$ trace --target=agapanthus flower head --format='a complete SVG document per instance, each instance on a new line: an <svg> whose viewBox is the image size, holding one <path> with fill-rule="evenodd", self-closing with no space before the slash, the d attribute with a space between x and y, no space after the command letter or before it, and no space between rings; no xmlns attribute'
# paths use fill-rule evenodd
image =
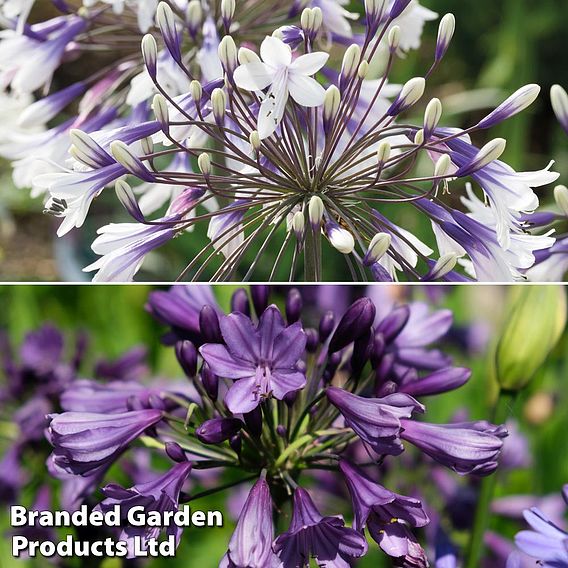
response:
<svg viewBox="0 0 568 568"><path fill-rule="evenodd" d="M118 203L133 218L131 223L110 223L101 228L92 248L101 258L87 267L99 281L132 281L147 255L200 224L207 224L207 239L179 274L185 278L214 280L252 279L261 269L273 278L298 279L303 260L303 278L321 281L324 253L342 255L353 279L395 280L401 276L411 280L519 280L535 262L535 252L550 249L555 239L535 231L521 219L539 206L533 188L552 183L558 176L547 169L519 174L499 160L506 142L497 138L480 147L469 137L519 113L532 103L540 91L537 84L521 87L478 123L463 130L439 127L444 107L437 97L427 102L423 120L408 119L425 95L430 76L442 62L456 27L451 13L441 19L432 66L399 86L388 82L398 56L419 46L423 24L437 16L416 1L365 3L359 15L337 0L312 0L289 7L277 2L214 2L210 11L196 2L125 2L123 17L138 23L121 28L124 56L119 63L39 101L22 118L24 125L36 116L46 123L78 98L80 113L60 126L18 137L1 152L18 164L21 186L32 182L36 193L48 192L46 211L62 219L59 236L83 225L93 203L108 186L117 186ZM18 69L14 60L4 62L13 84L32 91L54 73L68 51L78 58L93 40L99 52L114 49L113 37L106 34L113 13L90 3L82 9L30 27L26 33L3 40L16 42L25 62L48 60L39 73L29 73L29 63ZM384 214L385 204L426 216L431 221L438 249L437 253L406 228ZM445 198L450 188L462 191L468 178L476 184L476 194L485 198L483 222L469 200L460 204ZM432 161L431 172L417 172L415 166L422 156ZM275 250L273 266L263 267L264 256ZM123 179L138 180L130 192ZM39 84L28 86L22 74ZM476 220L486 227L476 232Z"/></svg>

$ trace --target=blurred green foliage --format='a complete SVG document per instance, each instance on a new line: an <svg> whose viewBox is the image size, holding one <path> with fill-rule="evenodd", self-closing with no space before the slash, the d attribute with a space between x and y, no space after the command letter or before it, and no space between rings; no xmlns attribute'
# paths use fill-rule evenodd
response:
<svg viewBox="0 0 568 568"><path fill-rule="evenodd" d="M172 349L161 345L159 338L164 329L143 310L150 288L146 286L5 286L0 288L0 328L6 329L16 345L26 332L48 321L64 329L71 343L78 329L88 330L90 338L89 356L81 376L86 376L95 358L117 356L134 345L143 344L149 348L149 361L153 376L182 379ZM532 467L500 475L497 495L557 493L568 478L568 454L565 450L565 436L568 429L568 390L565 385L568 372L568 335L564 334L557 347L513 409L513 416L520 424L521 430L529 439L534 458ZM471 382L458 391L426 399L428 421L446 422L465 410L471 419L488 419L492 388L486 350L474 355L468 355L454 345L438 345L454 355L456 364L471 367L473 371ZM510 289L506 287L465 286L436 288L437 306L450 308L454 313L456 327L476 325L488 326L490 342L495 340L495 330L499 328L503 306ZM152 561L152 568L194 567L215 568L224 551L234 524L227 513L224 529L192 529L185 532L177 558ZM429 473L423 469L412 473L419 480L433 508L442 508L442 499L434 485L424 482ZM358 565L363 568L385 568L390 565L372 542L369 555ZM25 565L22 561L10 560L9 538L0 539L0 568L15 568ZM518 523L494 517L490 527L511 538L519 527ZM195 506L202 509L225 509L225 493L200 500ZM217 286L214 291L223 307L228 308L234 286ZM423 288L397 287L396 296L425 299ZM350 511L346 503L330 499L325 511L334 515L341 511L349 519ZM38 473L30 482L30 490L46 474L41 461L32 469ZM109 478L122 481L123 472L114 469ZM44 560L28 561L30 567L42 567L46 565ZM459 542L466 543L466 532L454 536ZM394 490L400 480L396 477L387 481ZM104 568L120 568L115 561L104 563ZM547 404L534 406L537 397L544 397ZM362 295L366 289L353 287L353 295ZM5 517L0 523L0 533L7 527ZM284 296L277 295L272 298L281 303ZM411 474L406 470L403 479ZM82 568L89 565L81 562Z"/></svg>

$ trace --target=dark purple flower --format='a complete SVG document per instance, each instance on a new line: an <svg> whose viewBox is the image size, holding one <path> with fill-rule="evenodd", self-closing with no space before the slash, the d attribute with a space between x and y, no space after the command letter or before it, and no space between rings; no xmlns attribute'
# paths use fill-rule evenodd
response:
<svg viewBox="0 0 568 568"><path fill-rule="evenodd" d="M235 530L229 542L228 551L221 561L218 568L269 568L278 564L278 560L272 549L272 542L274 538L274 532L272 512L272 501L268 484L264 478L260 478L252 488L244 504Z"/></svg>
<svg viewBox="0 0 568 568"><path fill-rule="evenodd" d="M207 344L201 347L200 353L216 375L236 381L225 396L226 406L234 413L247 413L256 408L264 398L273 396L281 401L287 393L298 390L304 387L306 379L304 374L296 370L296 364L303 354L306 343L306 336L299 321L287 328L279 311L275 306L270 306L262 315L256 329L250 318L241 313L236 312L221 318L220 323L222 334L227 345Z"/></svg>
<svg viewBox="0 0 568 568"><path fill-rule="evenodd" d="M496 426L484 421L440 425L408 420L401 418L402 430L400 436L440 463L450 468L461 475L469 474L488 475L494 472L498 464L498 460L503 444L503 438L508 435L505 426Z"/></svg>
<svg viewBox="0 0 568 568"><path fill-rule="evenodd" d="M241 420L234 418L212 418L214 419L207 420L196 429L195 434L200 441L207 444L218 444L230 438L240 431L244 424Z"/></svg>
<svg viewBox="0 0 568 568"><path fill-rule="evenodd" d="M143 378L148 373L148 367L146 363L147 353L147 349L142 346L138 346L131 349L118 358L112 361L104 360L98 361L95 367L95 374L97 378L112 380L137 381Z"/></svg>
<svg viewBox="0 0 568 568"><path fill-rule="evenodd" d="M394 558L394 566L405 568L427 568L429 565L425 552L412 533L407 525L401 522L394 520L389 523L380 522L376 517L369 518L368 528L371 535L385 553Z"/></svg>
<svg viewBox="0 0 568 568"><path fill-rule="evenodd" d="M20 357L23 371L32 372L39 377L44 377L50 373L52 373L60 362L63 354L64 343L63 336L56 328L50 325L47 325L35 331L31 332L27 334L20 349Z"/></svg>
<svg viewBox="0 0 568 568"><path fill-rule="evenodd" d="M347 425L353 429L357 435L379 455L384 454L399 455L404 449L400 439L402 418L410 418L413 412L424 412L424 407L409 395L396 393L382 398L365 398L336 387L327 388L327 396L330 401L341 413L345 419Z"/></svg>
<svg viewBox="0 0 568 568"><path fill-rule="evenodd" d="M350 306L344 314L331 338L329 345L329 352L332 353L342 349L367 332L374 321L376 312L375 307L371 299L365 297L359 299Z"/></svg>
<svg viewBox="0 0 568 568"><path fill-rule="evenodd" d="M316 508L308 493L304 489L297 487L294 493L294 507L292 520L288 530L277 538L274 543L274 549L285 567L303 568L309 566L310 558L314 558L318 566L324 567L347 568L355 558L359 558L367 552L367 542L363 535L353 529L345 527L343 518L339 516L329 516L323 517Z"/></svg>
<svg viewBox="0 0 568 568"><path fill-rule="evenodd" d="M47 415L53 410L50 401L46 398L42 396L37 396L30 399L17 410L14 414L13 419L20 429L20 442L29 442L43 440L44 436L44 431L48 423Z"/></svg>
<svg viewBox="0 0 568 568"><path fill-rule="evenodd" d="M183 486L191 470L191 463L186 461L175 465L165 474L147 483L139 484L127 489L115 484L110 484L101 489L106 498L96 507L104 512L112 510L115 505L120 505L122 526L120 540L127 541L129 551L128 558L134 557L134 541L135 537L142 538L143 548L150 539L157 539L163 527L150 527L146 526L140 527L128 525L126 521L128 512L132 507L139 506L143 507L145 512L156 511L162 514L169 511L176 512L179 507L179 496ZM168 536L174 535L178 545L184 528L172 524L165 530Z"/></svg>
<svg viewBox="0 0 568 568"><path fill-rule="evenodd" d="M210 286L191 286L179 285L171 287L168 291L156 291L151 293L146 308L157 320L164 324L172 327L172 338L168 337L168 343L180 339L189 339L201 345L201 334L199 322L200 313L204 305L209 305L218 310L218 306Z"/></svg>
<svg viewBox="0 0 568 568"><path fill-rule="evenodd" d="M27 477L21 467L20 457L21 449L20 444L13 444L5 451L0 462L0 503L15 503L18 499L21 488L27 483Z"/></svg>
<svg viewBox="0 0 568 568"><path fill-rule="evenodd" d="M415 397L439 394L457 389L465 384L469 379L471 375L471 371L466 368L450 367L435 371L427 376L422 377L412 376L410 380L403 380L399 386L399 392L403 392Z"/></svg>
<svg viewBox="0 0 568 568"><path fill-rule="evenodd" d="M568 564L568 534L553 523L537 508L532 508L524 513L526 521L533 530L522 531L515 536L515 542L519 549L530 556L540 561L543 567L554 568L565 568ZM565 497L568 493L568 486L565 486L564 491Z"/></svg>
<svg viewBox="0 0 568 568"><path fill-rule="evenodd" d="M148 428L154 425L162 419L162 410L148 409L108 415L99 413L77 412L67 412L50 416L51 420L48 431L49 440L53 446L53 460L55 465L68 472L77 475L86 475L115 461L125 448Z"/></svg>

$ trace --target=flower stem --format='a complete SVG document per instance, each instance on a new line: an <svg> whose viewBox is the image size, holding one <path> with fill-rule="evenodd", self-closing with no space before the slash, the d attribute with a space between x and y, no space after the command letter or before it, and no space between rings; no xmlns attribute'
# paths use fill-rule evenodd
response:
<svg viewBox="0 0 568 568"><path fill-rule="evenodd" d="M477 505L473 529L469 545L468 558L465 568L478 568L482 559L485 547L484 540L485 533L489 524L490 513L490 509L498 479L498 475L496 471L492 475L485 477L481 483L481 489ZM507 420L511 413L516 397L517 393L509 391L505 391L501 389L499 393L498 399L493 409L492 418L493 423L498 424L503 424Z"/></svg>
<svg viewBox="0 0 568 568"><path fill-rule="evenodd" d="M321 266L320 268L321 256L319 253L321 246L321 233L319 229L315 231L310 228L307 228L304 251L304 277L306 282L318 282L321 278Z"/></svg>

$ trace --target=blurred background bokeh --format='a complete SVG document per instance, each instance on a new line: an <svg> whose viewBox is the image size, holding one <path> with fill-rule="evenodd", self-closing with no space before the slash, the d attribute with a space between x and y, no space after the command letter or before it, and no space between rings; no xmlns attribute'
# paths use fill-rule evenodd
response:
<svg viewBox="0 0 568 568"><path fill-rule="evenodd" d="M172 349L160 344L160 336L166 330L143 310L151 288L146 286L54 287L0 287L0 326L17 347L27 332L49 322L63 330L70 351L79 331L87 331L89 338L88 356L81 368L80 377L92 378L92 365L101 358L115 358L134 346L143 345L148 349L149 378L165 377L169 380L184 380ZM474 372L468 384L454 392L426 399L428 421L444 423L455 418L487 419L490 415L492 385L489 372L488 353L502 323L504 306L511 288L486 286L420 288L419 287L376 287L373 292L362 287L327 287L324 300L336 307L358 296L369 294L377 300L392 295L403 301L410 298L427 302L434 308L451 308L456 322L447 337L435 346L453 355L456 365L470 367ZM518 465L498 471L497 497L516 495L541 496L552 495L559 499L559 490L568 479L568 453L565 448L568 428L568 391L565 384L568 371L568 334L565 334L557 347L515 405L509 427L512 433L507 460ZM215 568L223 554L235 522L230 512L235 508L225 498L232 493L226 492L197 501L195 507L202 509L221 509L225 514L225 527L217 529L186 529L176 558L150 561L148 567ZM417 479L432 508L450 518L456 517L463 526L461 530L453 530L452 537L460 544L467 543L471 518L475 505L475 481L452 474L448 476L464 490L448 502L427 471L404 471L395 475ZM48 478L42 456L28 464L31 476L20 501L28 507L39 484ZM42 559L23 561L11 559L9 537L0 538L0 564L2 568L42 567L49 565ZM490 529L511 540L522 525L519 521L495 514L491 516ZM372 542L369 554L357 565L361 568L386 568L391 564ZM349 522L351 513L346 500L331 499L319 504L326 514L343 513ZM216 286L215 293L223 309L228 309L234 286ZM10 425L0 413L0 457L10 434ZM115 467L106 478L113 481L127 481L119 467ZM0 535L6 535L7 519L3 507L0 513ZM285 290L278 287L271 299L283 305ZM121 561L106 559L101 568L121 568ZM92 566L82 559L72 559L67 566ZM159 452L153 451L154 466L160 464ZM51 479L52 488L57 491L58 483ZM501 564L483 564L500 568ZM195 491L203 489L197 484Z"/></svg>
<svg viewBox="0 0 568 568"><path fill-rule="evenodd" d="M568 69L566 62L568 7L566 0L463 0L422 0L422 4L442 16L445 12L454 12L457 22L456 33L449 51L441 66L429 81L424 102L435 96L440 98L444 107L443 124L457 126L472 124L524 83L539 83L542 87L541 97L529 110L490 131L476 135L475 142L481 144L489 137L503 136L509 141L504 160L520 171L544 168L552 158L564 184L568 178L568 139L556 121L549 102L549 87L556 82L568 88ZM73 232L63 240L54 237L56 221L42 214L42 200L31 200L27 191L15 189L11 183L9 165L0 164L0 281L88 280L80 269L95 259L89 248L97 229L111 221L121 221L112 192L98 200L83 230ZM138 279L149 281L171 281L197 252L205 237L205 227L199 227L190 237L176 239L162 250L148 258ZM437 22L430 22L426 25L421 49L410 53L394 67L393 81L403 82L414 75L422 75L431 64L437 31ZM433 244L429 222L420 216L409 206L387 211L389 217L427 242ZM329 251L326 258L324 280L342 273L346 281L351 279L339 252ZM31 19L41 19L49 10L50 0L37 0ZM544 205L553 204L552 187L537 190ZM268 276L272 263L267 260L256 275L258 280ZM60 72L55 78L56 84L67 85L71 79ZM461 188L456 187L449 198L457 201L461 194ZM416 119L421 120L424 105L416 105ZM362 2L353 0L349 9L361 9ZM73 74L79 71L71 65L61 70ZM73 65L88 65L82 60ZM288 279L284 272L276 276Z"/></svg>

